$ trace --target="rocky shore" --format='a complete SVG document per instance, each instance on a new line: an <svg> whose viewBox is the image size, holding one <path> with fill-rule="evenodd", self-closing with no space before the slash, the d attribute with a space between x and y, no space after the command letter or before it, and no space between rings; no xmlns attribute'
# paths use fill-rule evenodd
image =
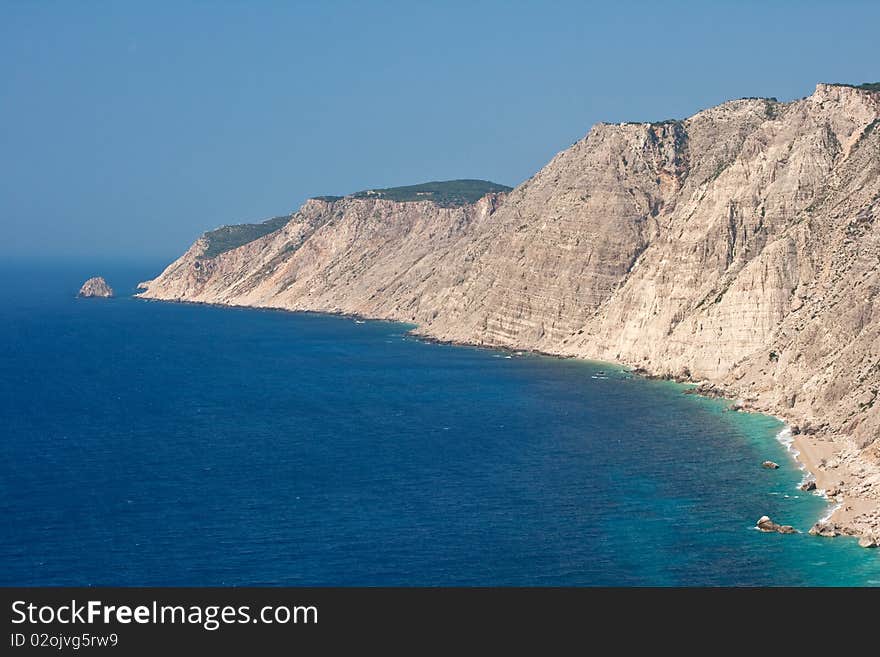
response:
<svg viewBox="0 0 880 657"><path fill-rule="evenodd" d="M880 466L865 459L846 437L832 435L826 426L812 424L809 420L802 420L804 424L791 424L792 418L781 415L782 409L771 407L738 397L731 405L729 409L746 412L757 412L776 415L788 423L785 442L796 460L802 464L808 474L800 489L814 492L827 498L832 509L830 514L816 523L809 533L826 537L843 535L865 538L860 543L864 547L876 547L880 540ZM715 398L735 399L737 391L704 381L685 392Z"/></svg>

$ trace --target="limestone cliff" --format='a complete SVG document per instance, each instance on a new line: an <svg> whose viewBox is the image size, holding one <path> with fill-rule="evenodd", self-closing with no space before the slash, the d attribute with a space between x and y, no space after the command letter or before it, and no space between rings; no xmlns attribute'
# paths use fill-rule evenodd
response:
<svg viewBox="0 0 880 657"><path fill-rule="evenodd" d="M532 349L554 354L618 361L657 374L703 382L703 389L741 397L747 407L777 413L792 423L817 456L811 466L826 487L839 486L845 506L838 515L848 530L866 535L879 525L880 483L880 325L880 93L868 88L820 84L810 97L785 104L771 99L737 99L678 122L600 124L513 192L491 192L475 202L445 207L431 201L399 201L361 195L309 201L277 230L210 258L204 237L146 287L145 298L340 312L415 322L420 334L444 340Z"/></svg>

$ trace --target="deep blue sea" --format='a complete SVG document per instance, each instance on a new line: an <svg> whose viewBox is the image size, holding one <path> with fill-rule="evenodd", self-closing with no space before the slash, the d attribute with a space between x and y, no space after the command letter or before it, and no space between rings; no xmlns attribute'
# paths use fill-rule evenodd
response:
<svg viewBox="0 0 880 657"><path fill-rule="evenodd" d="M783 426L773 418L724 411L724 402L685 395L677 384L644 380L608 365L425 343L408 335L406 325L329 316L150 302L130 298L136 282L159 273L155 266L3 265L0 298L0 585L880 585L880 551L861 550L853 540L759 533L752 527L763 513L805 531L827 508L824 499L796 490L802 474L775 436ZM90 275L104 275L120 296L111 300L75 300L79 285ZM774 472L760 467L766 458L783 465Z"/></svg>

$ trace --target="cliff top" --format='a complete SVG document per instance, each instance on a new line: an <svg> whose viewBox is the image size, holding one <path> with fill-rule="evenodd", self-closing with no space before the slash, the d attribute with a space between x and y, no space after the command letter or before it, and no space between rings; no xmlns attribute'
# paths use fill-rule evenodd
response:
<svg viewBox="0 0 880 657"><path fill-rule="evenodd" d="M281 228L290 220L290 216L280 216L272 218L260 223L243 224L223 226L211 231L206 232L202 237L207 243L206 249L201 257L212 258L220 254L231 250L260 238Z"/></svg>
<svg viewBox="0 0 880 657"><path fill-rule="evenodd" d="M509 192L512 188L489 181L472 179L460 179L447 181L434 181L413 185L363 190L346 196L317 196L313 199L330 203L346 199L373 199L405 202L430 201L441 207L458 207L474 203L488 193ZM201 257L211 258L258 239L281 228L290 220L290 216L280 216L258 223L223 226L202 235L207 245ZM768 114L776 105L786 105L775 98L748 97L730 101L702 111L687 119L668 119L661 121L612 123L600 122L595 125L613 129L621 127L640 128L647 126L654 128L683 123L708 113L729 112L732 108L747 109L751 106L764 104ZM822 98L830 93L837 94L832 88L846 88L880 94L880 82L858 84L842 83L819 83L812 98Z"/></svg>
<svg viewBox="0 0 880 657"><path fill-rule="evenodd" d="M824 83L830 86L836 86L847 87L869 91L874 92L880 92L880 82L876 82L868 83L857 84L859 85L847 83Z"/></svg>
<svg viewBox="0 0 880 657"><path fill-rule="evenodd" d="M336 202L344 198L389 200L398 202L419 201L431 201L442 207L457 207L474 203L487 194L495 192L509 192L513 188L488 181L465 179L448 181L434 181L415 185L365 190L346 196L318 196L312 198L327 202ZM205 251L201 254L201 258L211 258L254 241L283 227L291 219L289 215L272 218L262 222L222 226L203 234L202 238L206 243Z"/></svg>
<svg viewBox="0 0 880 657"><path fill-rule="evenodd" d="M690 117L678 119L672 118L654 121L625 121L621 122L607 121L600 121L595 124L599 126L618 127L626 126L643 127L647 126L654 127L681 123L707 112L711 112L755 101L767 104L786 105L790 102L781 102L775 97L766 97L754 96L728 100L720 104L700 110ZM813 95L824 92L831 87L841 87L880 94L880 82L867 82L859 84L837 82L825 83L819 82Z"/></svg>
<svg viewBox="0 0 880 657"><path fill-rule="evenodd" d="M446 181L435 181L414 185L364 190L347 196L358 199L380 199L400 202L419 201L432 201L442 207L456 207L474 203L487 194L495 192L509 192L513 188L488 181L468 179ZM345 197L333 196L321 196L315 198L330 202L339 200Z"/></svg>

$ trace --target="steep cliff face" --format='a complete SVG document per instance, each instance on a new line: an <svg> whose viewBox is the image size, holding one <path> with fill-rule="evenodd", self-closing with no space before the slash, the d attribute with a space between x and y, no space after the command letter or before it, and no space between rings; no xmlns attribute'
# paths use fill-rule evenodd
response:
<svg viewBox="0 0 880 657"><path fill-rule="evenodd" d="M433 315L447 304L449 288L454 288L472 258L470 240L494 214L504 193L489 193L475 203L443 208L430 201L399 202L381 199L347 197L336 200L310 199L282 228L251 242L213 257L204 257L210 246L203 237L156 279L141 285L147 290L139 295L146 298L358 314L414 321ZM458 266L445 266L452 259Z"/></svg>
<svg viewBox="0 0 880 657"><path fill-rule="evenodd" d="M677 122L600 125L509 194L491 193L473 204L443 208L429 201L403 202L350 197L308 201L281 229L212 258L204 257L207 245L202 239L148 286L142 296L149 298L343 312L416 322L419 333L445 340L504 346L628 363L653 373L702 380L756 408L778 413L834 448L836 469L827 476L844 480L847 498L872 501L847 521L863 533L878 520L876 503L880 496L880 403L875 403L880 385L880 232L880 92L822 83L811 97L786 104L762 98L732 101Z"/></svg>

